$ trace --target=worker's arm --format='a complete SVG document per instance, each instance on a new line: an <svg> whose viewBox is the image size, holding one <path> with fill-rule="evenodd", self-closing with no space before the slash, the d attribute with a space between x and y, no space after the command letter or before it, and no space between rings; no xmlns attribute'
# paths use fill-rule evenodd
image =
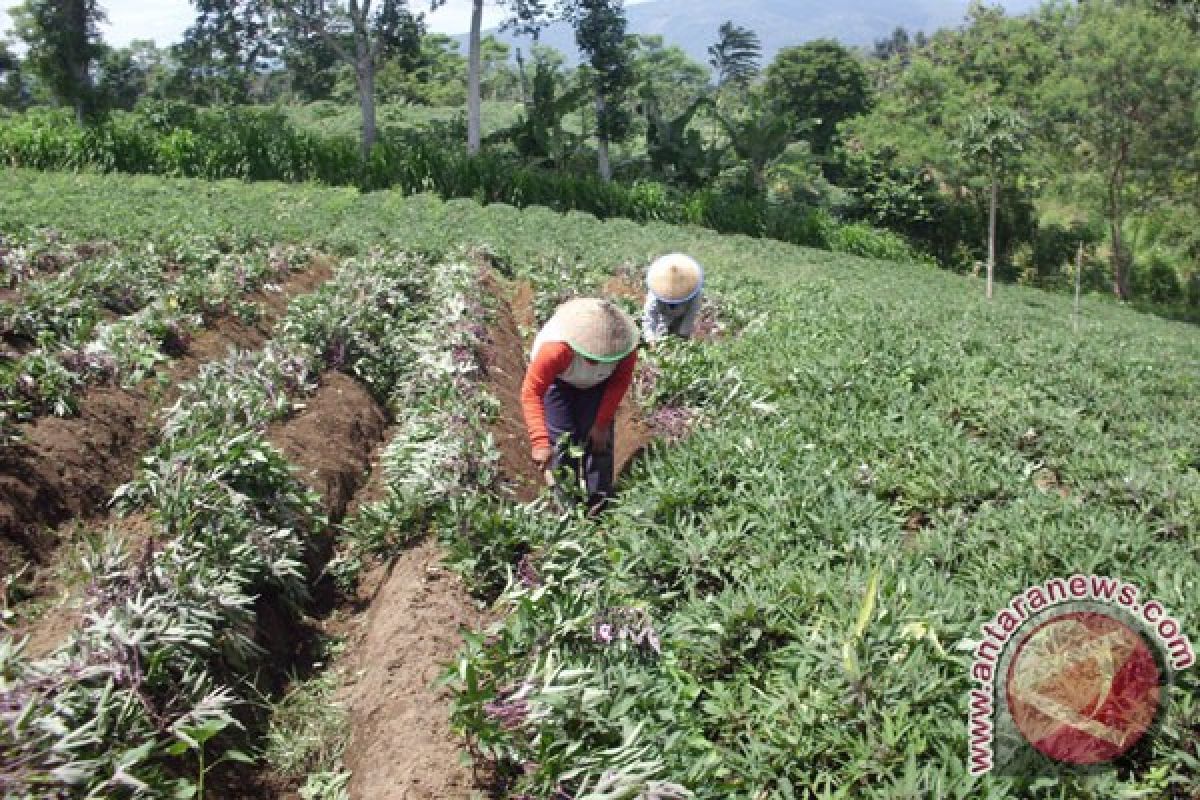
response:
<svg viewBox="0 0 1200 800"><path fill-rule="evenodd" d="M521 391L521 403L529 437L534 451L551 446L545 418L544 397L555 379L569 368L574 355L569 345L564 342L545 342L540 346L536 357L527 369Z"/></svg>
<svg viewBox="0 0 1200 800"><path fill-rule="evenodd" d="M647 292L646 298L643 310L643 336L647 342L653 342L662 338L667 334L669 322L663 314L658 302L652 293Z"/></svg>

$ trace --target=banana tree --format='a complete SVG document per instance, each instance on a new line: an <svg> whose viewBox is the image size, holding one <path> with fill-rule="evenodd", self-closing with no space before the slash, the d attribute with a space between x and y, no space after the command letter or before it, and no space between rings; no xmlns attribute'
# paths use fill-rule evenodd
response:
<svg viewBox="0 0 1200 800"><path fill-rule="evenodd" d="M783 111L775 102L764 100L760 95L752 95L748 105L748 113L731 120L725 115L716 114L730 141L730 146L739 160L745 163L748 169L750 187L754 194L765 195L767 184L767 175L770 169L805 128L790 113Z"/></svg>
<svg viewBox="0 0 1200 800"><path fill-rule="evenodd" d="M562 124L564 118L584 104L590 93L590 87L580 82L559 94L559 74L554 65L538 60L533 77L531 96L520 119L513 126L487 136L488 142L511 141L520 155L527 159L544 159L557 162L570 148L572 135L564 131Z"/></svg>
<svg viewBox="0 0 1200 800"><path fill-rule="evenodd" d="M664 117L657 95L650 88L642 91L643 111L647 121L647 151L652 164L657 172L664 173L670 171L683 183L694 186L700 185L719 171L721 161L729 146L716 146L706 147L699 132L689 127L696 113L705 107L715 114L716 107L711 97L704 95L697 98L679 115L673 118Z"/></svg>

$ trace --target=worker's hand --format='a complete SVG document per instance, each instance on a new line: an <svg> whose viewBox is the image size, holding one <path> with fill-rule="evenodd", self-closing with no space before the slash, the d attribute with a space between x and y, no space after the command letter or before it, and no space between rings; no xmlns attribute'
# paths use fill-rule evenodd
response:
<svg viewBox="0 0 1200 800"><path fill-rule="evenodd" d="M610 428L607 426L602 426L594 425L589 434L589 442L593 452L607 452L611 445Z"/></svg>
<svg viewBox="0 0 1200 800"><path fill-rule="evenodd" d="M532 458L540 472L545 471L553 457L553 448L544 446L535 446L532 451Z"/></svg>

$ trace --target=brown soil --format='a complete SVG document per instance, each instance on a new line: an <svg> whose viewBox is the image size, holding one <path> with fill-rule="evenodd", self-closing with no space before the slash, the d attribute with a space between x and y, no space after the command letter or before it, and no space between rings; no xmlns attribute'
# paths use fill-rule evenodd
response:
<svg viewBox="0 0 1200 800"><path fill-rule="evenodd" d="M635 402L627 395L618 408L616 419L614 473L619 478L632 463L655 440L655 435L648 425L642 420Z"/></svg>
<svg viewBox="0 0 1200 800"><path fill-rule="evenodd" d="M500 452L500 468L507 488L519 502L533 501L540 489L541 478L530 456L530 445L520 405L520 392L527 364L525 343L520 333L521 327L531 330L533 317L533 291L527 282L506 289L492 273L485 273L482 283L484 291L500 302L489 329L483 355L486 391L499 401L500 410L490 429L494 441Z"/></svg>
<svg viewBox="0 0 1200 800"><path fill-rule="evenodd" d="M136 460L151 440L147 414L153 402L145 390L128 391L110 387L95 387L86 394L78 417L65 419L54 417L41 418L25 428L23 441L0 452L0 569L7 574L25 559L44 566L60 539L58 534L45 528L73 517L88 517L104 509L114 487L130 478Z"/></svg>
<svg viewBox="0 0 1200 800"><path fill-rule="evenodd" d="M332 525L341 522L356 491L367 482L373 454L382 441L387 425L386 413L364 387L343 373L329 372L322 376L320 387L299 414L268 429L268 438L286 457L300 480L320 495L324 511ZM287 613L280 613L268 603L260 602L256 607L259 617L260 644L289 663L302 658L311 631L293 631ZM331 580L321 578L325 566L333 556L336 530L326 529L309 542L304 558L313 588L315 614L325 614L335 606L338 596Z"/></svg>
<svg viewBox="0 0 1200 800"><path fill-rule="evenodd" d="M387 422L384 411L364 387L342 372L328 372L321 378L319 391L307 400L303 410L295 416L270 428L267 437L296 468L297 477L321 495L326 511L333 523L340 521L357 489L365 482L372 452L383 437Z"/></svg>
<svg viewBox="0 0 1200 800"><path fill-rule="evenodd" d="M197 373L204 363L223 356L229 347L260 347L292 297L308 292L332 276L332 261L315 257L309 269L295 275L277 292L252 295L264 311L256 326L246 326L226 317L193 336L188 352L172 363L165 373L168 387L164 392L154 380L133 389L100 386L87 389L80 401L80 415L70 418L44 417L22 427L23 439L16 445L0 450L0 574L10 574L23 563L30 563L36 570L50 564L65 534L52 528L70 519L87 520L103 512L114 487L130 479L141 454L152 442L157 429L153 413L177 394L177 385Z"/></svg>
<svg viewBox="0 0 1200 800"><path fill-rule="evenodd" d="M461 647L461 628L478 629L486 623L484 613L475 609L459 579L441 566L441 549L435 541L428 540L403 553L388 567L365 622L360 640L351 645L346 671L352 678L342 691L351 710L353 736L344 761L353 774L349 789L352 800L448 800L468 797L476 783L469 768L460 765L460 743L449 727L450 693L433 685Z"/></svg>
<svg viewBox="0 0 1200 800"><path fill-rule="evenodd" d="M640 307L645 299L645 289L626 275L616 275L609 278L602 287L602 292L605 296L625 298L634 302Z"/></svg>
<svg viewBox="0 0 1200 800"><path fill-rule="evenodd" d="M388 444L395 435L395 428L389 426L384 432L379 442L368 456L369 470L369 475L366 482L362 487L351 499L346 509L346 517L352 517L363 506L383 500L387 494L387 478L379 463Z"/></svg>
<svg viewBox="0 0 1200 800"><path fill-rule="evenodd" d="M464 798L480 787L471 771L460 764L461 742L449 728L450 695L432 685L461 648L461 629L481 629L488 621L487 615L477 609L458 579L440 566L441 552L436 542L426 541L400 555L383 574L377 573L364 582L371 606L359 633L351 637L343 673L356 677L344 690L351 713L353 736L344 761L353 774L349 793L354 800L446 800ZM507 285L490 272L485 272L481 287L500 302L484 348L485 388L501 402L501 411L490 429L501 455L501 473L516 500L529 501L540 491L540 477L532 462L518 397L526 366L523 332L533 325L533 291L527 284ZM649 432L637 421L635 405L623 405L618 415L617 470L621 470L649 439Z"/></svg>

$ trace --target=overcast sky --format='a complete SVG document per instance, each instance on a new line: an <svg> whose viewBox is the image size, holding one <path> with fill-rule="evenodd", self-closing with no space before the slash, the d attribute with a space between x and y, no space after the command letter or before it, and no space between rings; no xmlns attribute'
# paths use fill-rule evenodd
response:
<svg viewBox="0 0 1200 800"><path fill-rule="evenodd" d="M104 40L111 45L122 46L134 39L152 39L161 46L179 41L184 31L195 19L195 10L187 0L101 0L100 5L106 11L109 22L103 29ZM435 13L426 15L431 30L444 33L464 33L469 29L471 0L447 0L446 4ZM500 21L500 12L485 2L484 28L492 27ZM0 32L10 30L11 22L6 13L0 15ZM20 0L0 0L0 9L7 10L19 4ZM415 10L428 9L426 0L413 0L409 6ZM625 0L631 5L649 0Z"/></svg>

